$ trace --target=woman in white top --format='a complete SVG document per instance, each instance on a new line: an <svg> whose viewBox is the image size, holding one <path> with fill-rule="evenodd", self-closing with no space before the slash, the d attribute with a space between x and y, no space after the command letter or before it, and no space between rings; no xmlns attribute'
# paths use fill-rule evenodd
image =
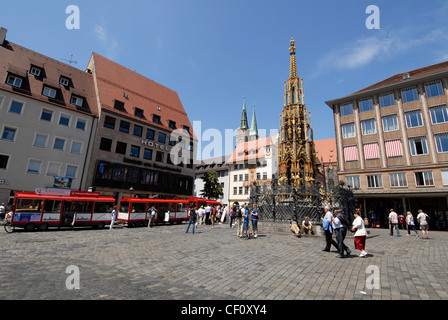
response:
<svg viewBox="0 0 448 320"><path fill-rule="evenodd" d="M416 229L415 230L415 226L414 219L412 213L408 211L407 214L406 219L408 234L408 236L410 236L410 232L411 228L413 229L417 236L418 238L419 236L419 235Z"/></svg>
<svg viewBox="0 0 448 320"><path fill-rule="evenodd" d="M363 220L358 211L357 210L354 214L355 218L352 225L352 231L356 233L354 235L354 239L355 249L362 251L361 252L359 256L360 257L366 257L367 253L365 250L365 245L367 233L365 226L364 220Z"/></svg>

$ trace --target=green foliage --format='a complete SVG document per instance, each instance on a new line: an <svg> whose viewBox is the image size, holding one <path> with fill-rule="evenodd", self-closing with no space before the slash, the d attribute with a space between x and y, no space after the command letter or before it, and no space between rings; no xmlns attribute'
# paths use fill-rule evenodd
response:
<svg viewBox="0 0 448 320"><path fill-rule="evenodd" d="M211 199L217 199L223 196L223 192L221 184L218 181L218 176L217 172L213 171L210 171L205 174L200 178L202 179L204 183L204 187L201 191L200 195L204 198Z"/></svg>

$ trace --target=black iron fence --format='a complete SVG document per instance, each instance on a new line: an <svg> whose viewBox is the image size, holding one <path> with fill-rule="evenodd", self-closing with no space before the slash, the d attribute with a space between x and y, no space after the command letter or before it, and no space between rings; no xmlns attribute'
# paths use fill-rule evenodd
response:
<svg viewBox="0 0 448 320"><path fill-rule="evenodd" d="M289 184L285 183L280 183L276 180L273 180L270 185L262 185L256 182L252 184L250 192L251 204L258 204L260 220L277 222L288 221L295 215L299 222L308 216L311 221L320 222L320 218L324 216L324 207L328 206L332 209L338 209L352 221L354 212L356 205L353 193L343 182L330 190L326 190L321 185L313 185L296 188Z"/></svg>

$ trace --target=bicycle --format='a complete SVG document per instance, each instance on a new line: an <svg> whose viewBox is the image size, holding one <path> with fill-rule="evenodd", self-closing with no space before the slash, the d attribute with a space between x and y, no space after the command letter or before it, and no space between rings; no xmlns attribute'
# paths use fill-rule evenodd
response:
<svg viewBox="0 0 448 320"><path fill-rule="evenodd" d="M7 233L11 233L15 231L15 227L11 222L11 215L7 214L5 218L4 228Z"/></svg>

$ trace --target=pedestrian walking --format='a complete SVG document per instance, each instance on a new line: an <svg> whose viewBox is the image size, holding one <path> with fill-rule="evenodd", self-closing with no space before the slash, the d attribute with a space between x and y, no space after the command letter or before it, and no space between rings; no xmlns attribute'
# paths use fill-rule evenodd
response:
<svg viewBox="0 0 448 320"><path fill-rule="evenodd" d="M405 219L404 215L400 213L398 216L399 229L404 229L405 227L404 228L405 224Z"/></svg>
<svg viewBox="0 0 448 320"><path fill-rule="evenodd" d="M245 233L246 237L246 239L250 239L249 224L250 217L250 213L248 209L248 205L246 203L241 210L242 214L243 221L243 225L242 230L243 228L243 233Z"/></svg>
<svg viewBox="0 0 448 320"><path fill-rule="evenodd" d="M254 238L257 238L258 234L258 228L259 214L259 210L257 206L257 204L253 204L253 209L251 213L251 217L252 229Z"/></svg>
<svg viewBox="0 0 448 320"><path fill-rule="evenodd" d="M204 216L205 216L205 211L203 206L200 206L200 207L197 212L197 225L202 225Z"/></svg>
<svg viewBox="0 0 448 320"><path fill-rule="evenodd" d="M420 209L419 211L418 209L417 221L418 221L420 225L420 229L422 230L422 239L429 239L429 220L430 220L429 216Z"/></svg>
<svg viewBox="0 0 448 320"><path fill-rule="evenodd" d="M195 232L195 228L196 222L198 218L198 216L195 208L193 204L190 208L188 215L189 219L189 223L186 230L186 232L187 234L191 225L192 225L192 231L193 235Z"/></svg>
<svg viewBox="0 0 448 320"><path fill-rule="evenodd" d="M245 204L244 201L241 205L241 208L237 207L236 209L236 213L235 214L236 220L237 236L241 238L243 235L243 224L242 207L243 209Z"/></svg>
<svg viewBox="0 0 448 320"><path fill-rule="evenodd" d="M360 257L364 258L368 255L365 249L366 240L367 236L367 232L365 227L365 223L360 214L360 212L356 211L355 210L354 216L355 218L352 225L351 231L354 232L354 241L355 249L360 250L361 252L359 256Z"/></svg>
<svg viewBox="0 0 448 320"><path fill-rule="evenodd" d="M212 209L210 205L208 204L205 209L205 212L204 221L203 221L205 225L209 225L211 224L210 221L210 216Z"/></svg>
<svg viewBox="0 0 448 320"><path fill-rule="evenodd" d="M150 215L149 220L148 227L151 228L154 226L154 221L157 214L157 210L156 210L155 206L152 206L150 210Z"/></svg>
<svg viewBox="0 0 448 320"><path fill-rule="evenodd" d="M111 222L109 228L111 231L113 228L113 227L116 217L116 212L117 214L116 207L117 209L116 205L112 207L114 208L113 209L111 213Z"/></svg>
<svg viewBox="0 0 448 320"><path fill-rule="evenodd" d="M348 257L352 251L344 244L344 242L347 230L349 224L346 217L341 213L340 213L336 210L334 210L334 215L332 219L332 226L333 230L335 230L336 237L336 241L338 245L338 251L339 253L338 258L345 258L344 253L345 251Z"/></svg>
<svg viewBox="0 0 448 320"><path fill-rule="evenodd" d="M324 208L325 213L325 217L321 218L325 234L326 244L325 248L322 251L330 252L331 246L332 244L339 252L339 248L338 245L335 241L332 236L333 232L332 223L333 214L330 210L330 209L329 205Z"/></svg>
<svg viewBox="0 0 448 320"><path fill-rule="evenodd" d="M393 231L394 227L396 229L397 237L400 237L398 226L398 216L394 209L390 209L389 218L390 232L390 236L393 236Z"/></svg>
<svg viewBox="0 0 448 320"><path fill-rule="evenodd" d="M414 218L411 212L409 211L408 210L406 218L406 222L408 234L409 237L411 234L411 227L416 234L418 238L419 236L418 232L415 228L415 225Z"/></svg>
<svg viewBox="0 0 448 320"><path fill-rule="evenodd" d="M227 211L227 206L228 205L224 204L222 209L221 218L220 224L224 223L227 218L228 210Z"/></svg>

